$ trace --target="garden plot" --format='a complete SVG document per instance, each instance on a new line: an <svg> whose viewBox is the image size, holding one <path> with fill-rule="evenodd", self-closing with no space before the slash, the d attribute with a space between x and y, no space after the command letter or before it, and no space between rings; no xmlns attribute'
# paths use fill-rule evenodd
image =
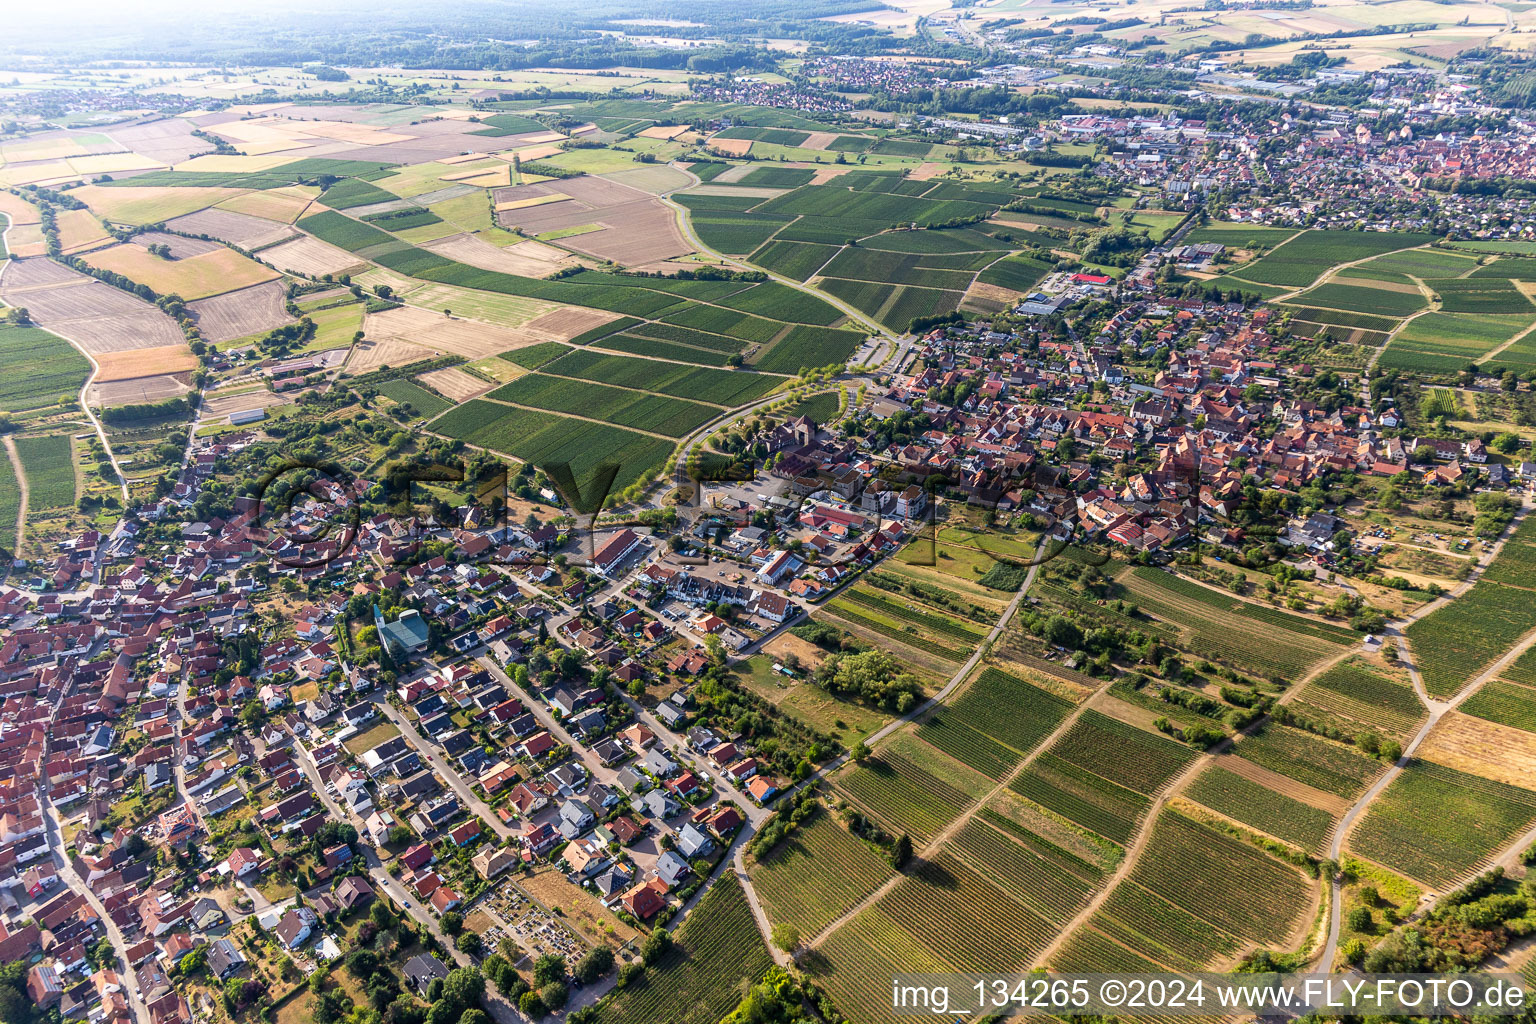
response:
<svg viewBox="0 0 1536 1024"><path fill-rule="evenodd" d="M0 297L7 305L26 307L35 323L76 344L90 355L156 347L185 346L184 334L172 319L156 307L132 295L46 259L11 261L0 276Z"/></svg>
<svg viewBox="0 0 1536 1024"><path fill-rule="evenodd" d="M492 244L475 235L462 233L425 243L423 247L440 255L478 268L528 277L542 278L577 262L575 258L562 249L533 240L521 242L503 248Z"/></svg>
<svg viewBox="0 0 1536 1024"><path fill-rule="evenodd" d="M260 254L261 259L282 271L318 278L326 274L337 274L350 270L363 268L366 264L358 256L330 244L308 236L304 236L264 250Z"/></svg>
<svg viewBox="0 0 1536 1024"><path fill-rule="evenodd" d="M692 252L678 228L674 211L651 194L613 181L588 175L575 178L495 190L496 206L557 193L570 197L567 201L512 209L500 209L496 217L501 226L517 228L532 236L596 224L599 228L563 237L563 246L626 266L658 261Z"/></svg>
<svg viewBox="0 0 1536 1024"><path fill-rule="evenodd" d="M281 282L275 280L189 303L187 307L207 342L220 343L278 327L294 322L285 309L285 290Z"/></svg>
<svg viewBox="0 0 1536 1024"><path fill-rule="evenodd" d="M214 208L202 210L166 223L168 229L194 235L207 235L249 251L291 238L296 234L291 228L263 218L235 212L231 210Z"/></svg>

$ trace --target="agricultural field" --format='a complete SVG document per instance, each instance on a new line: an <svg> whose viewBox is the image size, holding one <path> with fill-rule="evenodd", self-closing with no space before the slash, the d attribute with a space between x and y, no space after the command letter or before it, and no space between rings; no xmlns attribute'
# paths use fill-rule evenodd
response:
<svg viewBox="0 0 1536 1024"><path fill-rule="evenodd" d="M973 801L964 791L942 780L922 766L899 753L883 750L838 777L835 784L839 792L861 806L891 834L908 832L916 845L926 842L962 813Z"/></svg>
<svg viewBox="0 0 1536 1024"><path fill-rule="evenodd" d="M748 372L685 367L580 350L576 350L541 368L544 373L586 379L617 386L649 391L724 406L740 405L764 396L779 386L783 378Z"/></svg>
<svg viewBox="0 0 1536 1024"><path fill-rule="evenodd" d="M1234 752L1239 757L1306 786L1348 799L1358 798L1386 769L1386 765L1365 755L1354 747L1271 722L1235 745Z"/></svg>
<svg viewBox="0 0 1536 1024"><path fill-rule="evenodd" d="M1292 844L1309 853L1321 853L1333 826L1333 818L1328 812L1262 786L1242 776L1214 765L1199 774L1185 792L1188 798L1256 830Z"/></svg>
<svg viewBox="0 0 1536 1024"><path fill-rule="evenodd" d="M798 929L802 937L809 938L827 926L845 909L871 893L896 874L883 856L873 848L853 835L824 810L813 823L800 829L759 859L751 872L752 883L773 922L786 922Z"/></svg>
<svg viewBox="0 0 1536 1024"><path fill-rule="evenodd" d="M1117 578L1126 600L1135 602L1141 610L1180 628L1182 646L1203 657L1277 678L1294 677L1319 660L1338 653L1343 645L1357 642L1358 634L1346 627L1307 618L1243 600L1153 567L1132 567Z"/></svg>
<svg viewBox="0 0 1536 1024"><path fill-rule="evenodd" d="M1427 713L1414 692L1408 675L1403 669L1355 657L1334 666L1307 684L1290 706L1305 718L1335 725L1351 735L1363 729L1401 740L1412 734Z"/></svg>
<svg viewBox="0 0 1536 1024"><path fill-rule="evenodd" d="M990 778L1001 779L1072 711L1071 703L1028 682L988 666L960 696L929 716L916 735Z"/></svg>
<svg viewBox="0 0 1536 1024"><path fill-rule="evenodd" d="M1475 276L1467 279L1427 280L1425 284L1440 297L1442 309L1448 312L1507 314L1530 313L1533 308L1530 299L1508 280Z"/></svg>
<svg viewBox="0 0 1536 1024"><path fill-rule="evenodd" d="M1485 684L1458 708L1462 713L1505 725L1536 733L1536 687L1500 680L1494 680Z"/></svg>
<svg viewBox="0 0 1536 1024"><path fill-rule="evenodd" d="M72 507L76 500L76 475L73 461L71 439L68 435L55 434L15 438L15 443L28 487L28 514Z"/></svg>
<svg viewBox="0 0 1536 1024"><path fill-rule="evenodd" d="M431 418L453 407L453 403L446 400L433 393L406 380L396 379L377 384L375 388L379 393L399 404L408 406L420 415Z"/></svg>
<svg viewBox="0 0 1536 1024"><path fill-rule="evenodd" d="M1523 634L1536 627L1536 608L1525 592L1487 579L1480 579L1468 592L1412 623L1405 631L1429 695L1439 698L1449 697L1512 646ZM1503 559L1503 551L1487 572L1493 573Z"/></svg>
<svg viewBox="0 0 1536 1024"><path fill-rule="evenodd" d="M1378 313L1389 316L1405 317L1426 308L1428 301L1417 288L1406 284L1399 290L1369 281L1343 283L1341 278L1311 289L1296 296L1295 302L1311 306L1351 311Z"/></svg>
<svg viewBox="0 0 1536 1024"><path fill-rule="evenodd" d="M1147 798L1194 758L1194 753L1187 748L1092 711L1085 711L1076 726L1043 753L1009 786L1016 794L1115 843L1127 843L1148 804Z"/></svg>
<svg viewBox="0 0 1536 1024"><path fill-rule="evenodd" d="M672 451L673 443L628 430L550 414L519 409L481 400L475 400L458 406L435 420L430 427L434 432L540 465L568 463L579 484L586 487L600 464L611 461L620 467L612 487L615 492L650 476L660 468Z"/></svg>
<svg viewBox="0 0 1536 1024"><path fill-rule="evenodd" d="M74 403L91 371L91 365L77 350L62 339L41 328L0 326L0 412L17 413L58 405L62 399ZM4 533L4 525L0 522L0 538Z"/></svg>
<svg viewBox="0 0 1536 1024"><path fill-rule="evenodd" d="M1402 330L1389 342L1380 359L1380 366L1431 373L1453 373L1489 357L1493 351L1531 327L1536 318L1529 315L1455 313L1436 311L1420 316L1404 325ZM1514 363L1521 355L1512 350L1498 357L1501 363Z"/></svg>
<svg viewBox="0 0 1536 1024"><path fill-rule="evenodd" d="M1423 246L1435 240L1434 236L1426 234L1309 230L1280 245L1256 262L1243 267L1238 274L1242 279L1262 284L1296 287L1308 286L1321 275L1326 268L1343 263L1366 259L1396 250Z"/></svg>
<svg viewBox="0 0 1536 1024"><path fill-rule="evenodd" d="M755 981L773 964L738 880L729 872L705 895L676 933L674 949L649 971L645 980L619 991L603 1006L599 1019L607 1024L650 1024L663 1019L679 1024L715 1024L729 1013L741 999L740 984Z"/></svg>
<svg viewBox="0 0 1536 1024"><path fill-rule="evenodd" d="M486 399L526 406L536 410L547 410L598 419L637 430L680 438L719 415L719 410L712 406L588 382L533 373L524 376L489 393Z"/></svg>
<svg viewBox="0 0 1536 1024"><path fill-rule="evenodd" d="M1352 852L1435 888L1444 888L1474 872L1488 856L1501 848L1536 821L1536 792L1492 781L1426 760L1414 759L1373 802L1346 844Z"/></svg>

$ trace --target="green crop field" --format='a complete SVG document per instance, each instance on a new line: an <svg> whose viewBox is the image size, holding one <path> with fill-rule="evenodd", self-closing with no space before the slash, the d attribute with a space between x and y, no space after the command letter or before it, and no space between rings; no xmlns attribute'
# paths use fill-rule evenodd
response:
<svg viewBox="0 0 1536 1024"><path fill-rule="evenodd" d="M60 434L17 438L15 443L28 487L28 509L30 513L73 506L76 500L76 480L70 436Z"/></svg>
<svg viewBox="0 0 1536 1024"><path fill-rule="evenodd" d="M1437 311L1425 314L1407 323L1383 352L1380 362L1383 367L1432 372L1455 372L1486 357L1488 353L1528 328L1536 318L1529 315L1451 313ZM1513 348L1497 358L1500 363L1517 359Z"/></svg>
<svg viewBox="0 0 1536 1024"><path fill-rule="evenodd" d="M357 252L368 247L395 242L392 235L340 213L327 211L298 220L297 227L328 243L351 252Z"/></svg>
<svg viewBox="0 0 1536 1024"><path fill-rule="evenodd" d="M1379 313L1397 316L1406 316L1424 309L1429 303L1417 289L1410 291L1398 291L1334 281L1314 288L1296 297L1296 302L1312 306L1368 313Z"/></svg>
<svg viewBox="0 0 1536 1024"><path fill-rule="evenodd" d="M619 333L627 330L643 321L636 318L626 316L597 327L588 330L570 339L572 345L584 345L607 335Z"/></svg>
<svg viewBox="0 0 1536 1024"><path fill-rule="evenodd" d="M825 301L775 281L768 281L756 285L750 289L717 299L719 305L781 321L827 326L842 320L843 314Z"/></svg>
<svg viewBox="0 0 1536 1024"><path fill-rule="evenodd" d="M727 129L716 134L715 138L732 139L742 139L765 142L770 144L797 147L804 143L809 136L806 132L788 130L780 128L738 126Z"/></svg>
<svg viewBox="0 0 1536 1024"><path fill-rule="evenodd" d="M1508 280L1489 277L1464 279L1426 280L1425 284L1440 296L1442 309L1449 312L1488 313L1530 313L1533 309L1531 301Z"/></svg>
<svg viewBox="0 0 1536 1024"><path fill-rule="evenodd" d="M1386 765L1359 752L1356 748L1295 729L1271 723L1234 746L1234 751L1238 756L1316 789L1354 799L1386 770Z"/></svg>
<svg viewBox="0 0 1536 1024"><path fill-rule="evenodd" d="M988 667L962 695L934 713L916 735L993 779L1000 779L1060 723L1072 709L1072 704L1027 682Z"/></svg>
<svg viewBox="0 0 1536 1024"><path fill-rule="evenodd" d="M839 250L831 245L785 241L771 241L750 256L752 262L772 272L801 281L807 280Z"/></svg>
<svg viewBox="0 0 1536 1024"><path fill-rule="evenodd" d="M1241 277L1259 283L1294 287L1308 285L1322 274L1325 268L1396 250L1424 245L1435 240L1434 236L1426 234L1310 230L1279 246L1255 263L1245 266L1238 272Z"/></svg>
<svg viewBox="0 0 1536 1024"><path fill-rule="evenodd" d="M954 258L942 255L904 254L858 247L844 249L819 272L825 277L898 284L906 283L935 288L966 289L974 276L970 270L952 269L945 264Z"/></svg>
<svg viewBox="0 0 1536 1024"><path fill-rule="evenodd" d="M393 232L401 232L409 229L442 223L442 218L428 209L408 208L399 210L364 215L362 218L365 222L376 225Z"/></svg>
<svg viewBox="0 0 1536 1024"><path fill-rule="evenodd" d="M338 210L398 200L398 196L361 179L343 179L332 186L322 194L319 201L324 205Z"/></svg>
<svg viewBox="0 0 1536 1024"><path fill-rule="evenodd" d="M544 342L500 354L502 358L528 369L536 369L572 350L568 347L557 342Z"/></svg>
<svg viewBox="0 0 1536 1024"><path fill-rule="evenodd" d="M706 246L724 253L735 255L745 255L762 245L792 218L785 216L777 216L765 213L721 212L702 211L690 213L690 219L697 233Z"/></svg>
<svg viewBox="0 0 1536 1024"><path fill-rule="evenodd" d="M1458 708L1462 712L1491 721L1536 733L1536 688L1502 680L1493 680L1483 686Z"/></svg>
<svg viewBox="0 0 1536 1024"><path fill-rule="evenodd" d="M1362 659L1350 659L1332 667L1312 681L1299 693L1292 707L1309 718L1321 718L1344 729L1347 734L1353 734L1363 727L1401 740L1413 731L1426 713L1414 692L1409 679L1400 672L1395 676L1385 669Z"/></svg>
<svg viewBox="0 0 1536 1024"><path fill-rule="evenodd" d="M19 483L9 457L0 460L0 551L12 552L20 509L21 495Z"/></svg>
<svg viewBox="0 0 1536 1024"><path fill-rule="evenodd" d="M755 316L745 312L716 306L693 304L666 318L666 322L708 333L727 335L746 342L765 343L772 340L785 326L780 322Z"/></svg>
<svg viewBox="0 0 1536 1024"><path fill-rule="evenodd" d="M743 351L748 341L719 334L666 323L652 322L636 326L626 333L728 354Z"/></svg>
<svg viewBox="0 0 1536 1024"><path fill-rule="evenodd" d="M734 184L749 187L790 189L807 184L815 177L815 170L808 168L783 167L768 165L763 165L752 169L747 175Z"/></svg>
<svg viewBox="0 0 1536 1024"><path fill-rule="evenodd" d="M606 421L617 425L673 437L682 437L719 414L719 410L712 406L583 381L532 373L518 378L490 392L485 398Z"/></svg>
<svg viewBox="0 0 1536 1024"><path fill-rule="evenodd" d="M981 272L977 279L982 284L992 285L1023 293L1031 292L1044 277L1051 272L1051 266L1039 260L1028 257L1019 256L1004 258Z"/></svg>
<svg viewBox="0 0 1536 1024"><path fill-rule="evenodd" d="M1301 674L1305 668L1327 656L1338 653L1341 645L1356 642L1358 634L1342 626L1310 619L1239 599L1159 569L1137 566L1119 577L1124 593L1116 595L1137 603L1140 609L1181 628L1183 632L1182 646L1202 656L1278 677Z"/></svg>
<svg viewBox="0 0 1536 1024"><path fill-rule="evenodd" d="M64 397L74 402L91 371L89 361L66 341L41 328L0 326L0 411L21 412L55 405Z"/></svg>
<svg viewBox="0 0 1536 1024"><path fill-rule="evenodd" d="M759 370L776 373L797 374L802 368L844 364L864 339L865 335L853 331L804 325L796 325L785 335L756 357L753 363Z"/></svg>
<svg viewBox="0 0 1536 1024"><path fill-rule="evenodd" d="M724 406L744 404L765 395L780 385L782 378L748 372L685 367L583 350L576 350L543 367L543 372L592 380L617 386L633 388Z"/></svg>
<svg viewBox="0 0 1536 1024"><path fill-rule="evenodd" d="M607 1024L651 1024L663 1020L678 1024L715 1024L730 1013L742 997L742 986L757 982L773 963L738 879L728 873L702 899L675 934L675 946L639 982L616 991L604 1005L598 1019Z"/></svg>
<svg viewBox="0 0 1536 1024"><path fill-rule="evenodd" d="M1064 923L1086 901L1099 877L1096 871L1079 874L1059 863L1048 854L1044 855L1008 831L978 817L968 822L955 836L948 850L1042 918L1056 924Z"/></svg>
<svg viewBox="0 0 1536 1024"><path fill-rule="evenodd" d="M1064 760L1048 750L1040 754L1008 787L1020 796L1069 821L1116 843L1126 843L1134 833L1136 824L1150 803L1145 796Z"/></svg>
<svg viewBox="0 0 1536 1024"><path fill-rule="evenodd" d="M852 192L834 185L807 185L770 200L755 209L757 213L765 215L831 217L849 221L865 221L891 227L909 223L924 227L960 218L980 216L990 213L996 206L957 200L934 200L873 191Z"/></svg>
<svg viewBox="0 0 1536 1024"><path fill-rule="evenodd" d="M1405 632L1429 694L1439 698L1450 697L1490 662L1509 649L1523 634L1536 626L1536 605L1525 592L1483 578L1453 601L1411 624ZM1502 552L1489 571L1503 558Z"/></svg>
<svg viewBox="0 0 1536 1024"><path fill-rule="evenodd" d="M837 778L835 785L839 791L863 807L891 834L906 832L921 844L934 836L973 802L963 791L943 781L924 768L898 753L883 751L878 755L867 759Z"/></svg>
<svg viewBox="0 0 1536 1024"><path fill-rule="evenodd" d="M1477 260L1467 255L1440 249L1416 249L1382 256L1362 264L1356 269L1409 275L1423 279L1435 279L1455 278L1477 269Z"/></svg>
<svg viewBox="0 0 1536 1024"><path fill-rule="evenodd" d="M567 462L581 487L587 488L599 465L611 462L620 467L611 490L618 491L658 470L672 452L674 444L636 432L547 413L514 408L474 399L451 410L432 424L432 431L507 454L543 467Z"/></svg>
<svg viewBox="0 0 1536 1024"><path fill-rule="evenodd" d="M926 157L932 149L931 143L888 139L882 139L873 146L872 152L897 156Z"/></svg>
<svg viewBox="0 0 1536 1024"><path fill-rule="evenodd" d="M1270 942L1287 933L1310 905L1312 885L1294 868L1233 837L1165 809L1153 823L1151 838L1128 879L1219 930L1255 942Z"/></svg>
<svg viewBox="0 0 1536 1024"><path fill-rule="evenodd" d="M660 341L647 337L628 334L620 334L601 339L593 343L593 347L613 351L697 364L702 366L721 367L728 365L731 353Z"/></svg>
<svg viewBox="0 0 1536 1024"><path fill-rule="evenodd" d="M823 812L809 825L801 828L760 859L751 872L752 883L773 923L786 922L797 928L803 938L815 935L844 911L896 875L885 859L865 842L852 835L827 812Z"/></svg>
<svg viewBox="0 0 1536 1024"><path fill-rule="evenodd" d="M955 228L920 231L896 231L863 238L859 244L865 248L893 252L919 254L945 254L967 252L1004 252L1011 248L1008 244L972 228Z"/></svg>
<svg viewBox="0 0 1536 1024"><path fill-rule="evenodd" d="M1487 780L1428 761L1414 760L1369 806L1368 812L1348 841L1350 850L1437 889L1448 885L1475 870L1484 860L1536 821L1536 792Z"/></svg>
<svg viewBox="0 0 1536 1024"><path fill-rule="evenodd" d="M1173 969L1192 971L1234 953L1241 944L1235 937L1215 927L1202 917L1131 881L1120 882L1109 895L1100 911L1090 919L1089 926L1126 946L1137 954Z"/></svg>
<svg viewBox="0 0 1536 1024"><path fill-rule="evenodd" d="M1313 853L1321 853L1334 820L1328 812L1278 793L1223 768L1213 766L1199 774L1185 793L1188 797L1220 813Z"/></svg>
<svg viewBox="0 0 1536 1024"><path fill-rule="evenodd" d="M409 405L420 415L430 418L453 407L453 403L407 380L397 379L378 384L374 387L379 393L403 405Z"/></svg>

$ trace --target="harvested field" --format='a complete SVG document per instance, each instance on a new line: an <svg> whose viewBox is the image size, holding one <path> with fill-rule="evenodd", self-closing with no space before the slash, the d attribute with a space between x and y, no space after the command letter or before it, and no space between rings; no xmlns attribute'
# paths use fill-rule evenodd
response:
<svg viewBox="0 0 1536 1024"><path fill-rule="evenodd" d="M476 235L461 233L423 244L423 247L446 257L475 267L527 277L544 277L576 262L575 258L563 250L532 240L501 248L485 241Z"/></svg>
<svg viewBox="0 0 1536 1024"><path fill-rule="evenodd" d="M345 373L355 375L367 373L385 366L398 367L429 358L436 354L434 350L399 340L388 340L378 341L366 340L353 346L345 367Z"/></svg>
<svg viewBox="0 0 1536 1024"><path fill-rule="evenodd" d="M1417 756L1466 772L1511 785L1529 786L1536 777L1536 734L1461 713L1453 710L1439 722L1416 751Z"/></svg>
<svg viewBox="0 0 1536 1024"><path fill-rule="evenodd" d="M569 201L498 212L497 222L535 235L594 224L599 228L562 239L566 247L626 266L653 262L692 252L682 237L672 210L649 193L603 178L586 175L576 178L495 190L495 201L499 205L556 193L571 196Z"/></svg>
<svg viewBox="0 0 1536 1024"><path fill-rule="evenodd" d="M90 385L87 398L90 404L101 407L153 403L187 394L193 390L190 385L173 375L155 375Z"/></svg>
<svg viewBox="0 0 1536 1024"><path fill-rule="evenodd" d="M16 226L36 224L40 223L40 212L37 207L8 192L0 192L0 212L8 216L12 226Z"/></svg>
<svg viewBox="0 0 1536 1024"><path fill-rule="evenodd" d="M460 355L471 361L543 341L545 337L528 333L526 329L507 328L464 318L449 318L428 310L409 306L367 316L365 334L369 342L408 342L417 347Z"/></svg>
<svg viewBox="0 0 1536 1024"><path fill-rule="evenodd" d="M48 260L27 260L10 262L0 276L0 299L10 306L25 306L36 324L57 334L91 354L170 346L185 346L185 338L176 323L159 309L141 299Z"/></svg>
<svg viewBox="0 0 1536 1024"><path fill-rule="evenodd" d="M214 208L202 210L166 223L169 229L193 235L207 235L248 250L278 242L293 237L295 233L292 229L266 219L223 209Z"/></svg>
<svg viewBox="0 0 1536 1024"><path fill-rule="evenodd" d="M908 179L920 181L930 180L944 173L948 168L947 164L936 162L924 162L908 174Z"/></svg>
<svg viewBox="0 0 1536 1024"><path fill-rule="evenodd" d="M654 125L636 133L641 137L669 141L688 131L689 127L685 125L668 126Z"/></svg>
<svg viewBox="0 0 1536 1024"><path fill-rule="evenodd" d="M304 186L291 186L283 188L249 193L225 200L217 204L217 208L282 223L291 224L301 216L312 204L317 188Z"/></svg>
<svg viewBox="0 0 1536 1024"><path fill-rule="evenodd" d="M95 356L98 369L94 382L101 383L192 371L198 367L198 359L185 344L145 348L122 352L103 353Z"/></svg>
<svg viewBox="0 0 1536 1024"><path fill-rule="evenodd" d="M170 260L151 255L144 246L136 242L117 245L88 255L85 260L94 267L117 272L162 294L176 294L189 301L221 294L274 279L278 276L273 270L222 246L214 246L212 250ZM184 251L211 244L184 239L176 239ZM150 236L140 236L150 245L160 240Z"/></svg>
<svg viewBox="0 0 1536 1024"><path fill-rule="evenodd" d="M706 195L727 196L767 199L773 198L783 193L783 189L745 186L726 184L707 184L689 190L687 195L692 196Z"/></svg>
<svg viewBox="0 0 1536 1024"><path fill-rule="evenodd" d="M319 277L327 273L334 274L366 265L358 257L340 248L310 237L305 236L263 251L260 255L262 260L281 270L313 277Z"/></svg>
<svg viewBox="0 0 1536 1024"><path fill-rule="evenodd" d="M260 408L268 408L285 404L292 399L273 392L264 387L242 389L237 393L224 394L214 393L206 396L201 407L200 417L204 422L225 417L237 412Z"/></svg>
<svg viewBox="0 0 1536 1024"><path fill-rule="evenodd" d="M750 151L753 140L743 139L725 139L718 136L708 141L708 147L725 155L739 157L746 156Z"/></svg>
<svg viewBox="0 0 1536 1024"><path fill-rule="evenodd" d="M456 367L450 367L420 375L417 379L456 403L461 403L477 397L496 386L494 383L484 381Z"/></svg>
<svg viewBox="0 0 1536 1024"><path fill-rule="evenodd" d="M220 343L289 324L294 321L285 310L285 290L281 282L275 280L190 303L187 307L207 341Z"/></svg>
<svg viewBox="0 0 1536 1024"><path fill-rule="evenodd" d="M89 210L81 209L64 211L57 214L56 219L60 245L66 255L77 254L111 241L112 237L105 229L96 215Z"/></svg>
<svg viewBox="0 0 1536 1024"><path fill-rule="evenodd" d="M546 336L542 340L569 341L588 331L618 319L616 315L608 312L580 307L562 307L537 317L526 325L527 330Z"/></svg>

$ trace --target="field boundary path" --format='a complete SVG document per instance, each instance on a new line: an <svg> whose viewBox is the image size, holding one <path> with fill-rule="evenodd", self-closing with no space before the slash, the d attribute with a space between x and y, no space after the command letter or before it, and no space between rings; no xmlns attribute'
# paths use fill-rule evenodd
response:
<svg viewBox="0 0 1536 1024"><path fill-rule="evenodd" d="M25 526L29 508L30 493L28 481L12 435L6 435L4 439L5 450L18 483L20 497L17 522L15 528L15 544L13 550L18 558L24 538Z"/></svg>

